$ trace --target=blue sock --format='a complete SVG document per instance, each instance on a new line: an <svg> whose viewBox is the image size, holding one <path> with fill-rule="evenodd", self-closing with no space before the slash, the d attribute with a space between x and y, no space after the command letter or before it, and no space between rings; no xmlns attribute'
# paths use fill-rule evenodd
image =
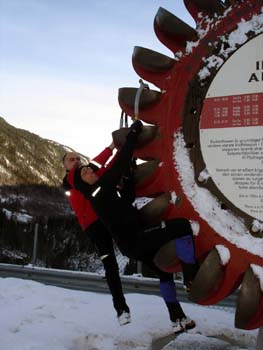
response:
<svg viewBox="0 0 263 350"><path fill-rule="evenodd" d="M169 280L167 281L160 281L160 292L165 302L170 303L178 303L178 301L176 297L176 288L175 284L173 280Z"/></svg>
<svg viewBox="0 0 263 350"><path fill-rule="evenodd" d="M174 240L175 244L176 252L177 257L183 262L189 264L193 264L196 262L195 255L194 245L193 238L191 235L188 235Z"/></svg>

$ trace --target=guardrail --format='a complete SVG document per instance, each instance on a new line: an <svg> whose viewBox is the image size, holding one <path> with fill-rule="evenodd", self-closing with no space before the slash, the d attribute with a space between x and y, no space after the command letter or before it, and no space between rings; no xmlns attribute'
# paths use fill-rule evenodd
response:
<svg viewBox="0 0 263 350"><path fill-rule="evenodd" d="M26 266L20 265L0 264L0 277L11 277L31 280L54 286L84 291L107 293L109 292L107 284L104 276L95 273L50 269L28 265ZM159 288L159 279L150 278L134 275L130 276L122 275L121 277L123 288L126 293L140 293L145 294L160 295ZM222 307L234 307L236 303L237 293L233 293L232 295L226 298L216 305ZM187 294L184 290L182 282L176 280L177 294L179 300L183 302L190 302L187 297Z"/></svg>

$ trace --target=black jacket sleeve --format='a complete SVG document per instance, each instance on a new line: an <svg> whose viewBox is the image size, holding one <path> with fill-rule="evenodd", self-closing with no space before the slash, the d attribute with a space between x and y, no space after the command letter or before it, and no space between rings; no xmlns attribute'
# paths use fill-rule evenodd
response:
<svg viewBox="0 0 263 350"><path fill-rule="evenodd" d="M82 180L80 174L81 168L77 169L75 173L74 180L75 188L81 191L88 200L96 190L97 188L101 187L105 190L116 190L117 185L119 184L122 177L129 169L134 149L139 135L142 129L142 125L140 121L136 121L131 127L129 132L126 138L126 141L119 152L118 155L111 168L107 169L106 171L99 179L94 185L90 185Z"/></svg>
<svg viewBox="0 0 263 350"><path fill-rule="evenodd" d="M132 128L126 137L126 141L119 152L118 156L110 169L107 170L101 177L98 182L100 186L116 187L120 182L121 178L124 174L128 172L133 154L134 149L140 132L135 132Z"/></svg>

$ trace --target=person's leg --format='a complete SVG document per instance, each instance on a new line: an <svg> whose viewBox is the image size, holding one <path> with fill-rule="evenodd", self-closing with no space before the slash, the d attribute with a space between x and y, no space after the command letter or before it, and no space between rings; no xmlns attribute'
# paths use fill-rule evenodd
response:
<svg viewBox="0 0 263 350"><path fill-rule="evenodd" d="M174 245L177 256L181 262L185 285L189 288L198 270L199 266L195 256L195 249L192 229L189 220L182 218L177 218L161 222L159 225L147 228L138 236L139 238L137 243L140 259L149 261L153 260L155 255L161 247L170 241L174 241Z"/></svg>
<svg viewBox="0 0 263 350"><path fill-rule="evenodd" d="M186 316L183 310L177 297L176 291L176 287L172 273L162 271L158 268L152 263L146 264L156 273L159 278L160 282L160 292L168 310L170 320L171 320L173 330L176 334L182 332L186 329L191 329L195 327L195 322Z"/></svg>
<svg viewBox="0 0 263 350"><path fill-rule="evenodd" d="M105 276L110 290L113 298L113 305L119 315L122 311L130 312L129 308L126 303L121 283L118 266L115 255L112 253L111 253L103 258L102 256L102 262L104 266L105 272Z"/></svg>
<svg viewBox="0 0 263 350"><path fill-rule="evenodd" d="M173 274L161 271L159 272L160 286L160 292L163 299L167 307L171 321L174 322L178 319L180 319L186 317L186 316L177 298L176 291L176 286L173 278Z"/></svg>
<svg viewBox="0 0 263 350"><path fill-rule="evenodd" d="M165 222L166 226L165 229L168 237L174 237L174 243L177 257L180 261L184 278L184 284L189 292L193 280L199 268L199 265L196 259L195 254L195 248L193 234L191 226L189 220L182 218L179 219L169 220Z"/></svg>
<svg viewBox="0 0 263 350"><path fill-rule="evenodd" d="M118 318L123 312L129 313L130 311L125 299L120 278L118 265L116 259L113 246L113 242L111 237L107 230L101 222L97 221L98 222L92 224L88 230L88 234L95 246L103 264L105 271L105 275L113 300L113 305L117 313Z"/></svg>
<svg viewBox="0 0 263 350"><path fill-rule="evenodd" d="M187 235L174 240L174 244L175 242L176 253L181 263L184 279L184 286L185 284L187 290L189 291L191 287L191 285L199 268L199 265L195 257L195 253L193 236L191 235Z"/></svg>

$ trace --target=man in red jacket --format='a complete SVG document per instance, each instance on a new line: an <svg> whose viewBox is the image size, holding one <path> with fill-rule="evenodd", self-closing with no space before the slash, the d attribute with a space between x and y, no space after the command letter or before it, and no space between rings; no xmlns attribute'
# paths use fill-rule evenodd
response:
<svg viewBox="0 0 263 350"><path fill-rule="evenodd" d="M83 231L87 232L91 240L95 246L105 269L105 275L113 300L113 305L117 313L117 316L120 326L131 322L130 311L125 299L123 292L119 274L119 270L114 251L113 242L111 236L92 208L90 202L84 197L82 193L71 187L67 181L67 174L66 175L63 180L63 185L66 191L67 190L69 195L68 198L71 206L74 211L80 225ZM101 169L99 170L103 173L105 164L113 154L114 145L113 143L108 147L107 147L97 156L92 160L93 164L97 164ZM81 158L76 152L69 152L64 155L63 160L64 167L67 173L73 168L74 167L81 164ZM109 168L114 160L108 164Z"/></svg>

